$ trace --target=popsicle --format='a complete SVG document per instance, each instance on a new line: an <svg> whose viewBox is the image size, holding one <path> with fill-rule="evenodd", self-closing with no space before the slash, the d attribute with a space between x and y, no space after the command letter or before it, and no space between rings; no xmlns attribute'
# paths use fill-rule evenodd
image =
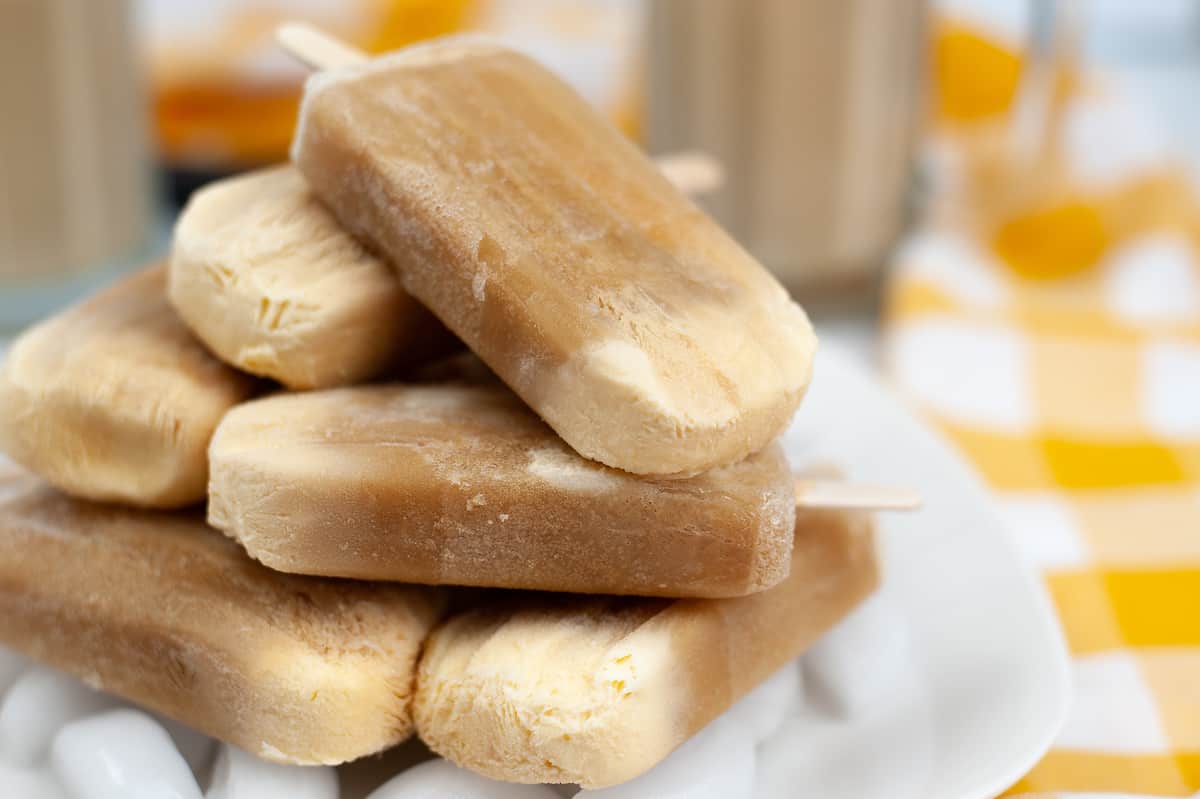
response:
<svg viewBox="0 0 1200 799"><path fill-rule="evenodd" d="M269 760L302 764L333 764L377 752L412 734L411 702L416 661L423 639L445 609L445 593L433 588L359 583L280 574L251 561L234 543L205 526L199 514L171 514L105 506L67 498L16 466L0 464L0 641L28 655Z"/></svg>
<svg viewBox="0 0 1200 799"><path fill-rule="evenodd" d="M462 346L460 342L402 288L392 269L347 233L313 195L294 167L281 165L215 182L195 192L176 223L169 271L168 298L182 319L216 356L245 372L276 380L296 390L348 385L430 360ZM683 191L708 189L722 182L720 166L701 153L677 153L659 160L659 168Z"/></svg>
<svg viewBox="0 0 1200 799"><path fill-rule="evenodd" d="M15 340L0 372L0 450L67 493L85 498L153 507L179 507L204 499L207 476L206 445L220 418L228 409L256 391L257 382L219 362L195 340L167 303L165 268L157 265L122 279L95 296L29 329Z"/></svg>
<svg viewBox="0 0 1200 799"><path fill-rule="evenodd" d="M530 59L485 39L452 38L419 45L374 60L321 72L308 79L292 157L313 190L347 228L389 259L408 290L468 345L579 454L639 475L687 475L735 462L761 449L783 429L800 401L810 378L815 339L806 316L771 275L663 177L651 161L558 79Z"/></svg>
<svg viewBox="0 0 1200 799"><path fill-rule="evenodd" d="M494 601L450 618L429 637L419 668L414 713L420 737L436 752L465 767L494 778L516 782L578 783L589 789L624 782L647 770L806 648L875 589L878 579L871 523L866 515L804 510L796 521L796 546L790 576L776 587L754 596L729 599L649 599L540 596Z"/></svg>
<svg viewBox="0 0 1200 799"><path fill-rule="evenodd" d="M272 396L243 404L225 416L210 446L209 523L241 542L255 559L281 571L353 578L598 593L673 596L735 596L763 590L787 576L795 507L793 476L777 444L734 464L681 480L640 477L587 460L570 449L510 391L496 381L480 384L381 385Z"/></svg>
<svg viewBox="0 0 1200 799"><path fill-rule="evenodd" d="M401 288L392 270L345 232L312 195L295 169L284 165L212 183L194 194L176 224L167 292L172 305L195 334L222 360L244 371L277 380L291 389L307 389L357 383L386 371L422 362L462 346L434 317Z"/></svg>

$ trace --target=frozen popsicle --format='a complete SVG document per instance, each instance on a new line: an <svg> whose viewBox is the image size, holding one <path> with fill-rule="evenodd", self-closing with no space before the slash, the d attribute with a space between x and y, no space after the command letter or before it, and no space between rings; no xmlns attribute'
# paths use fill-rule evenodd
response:
<svg viewBox="0 0 1200 799"><path fill-rule="evenodd" d="M97 295L33 327L15 341L0 373L0 450L67 493L85 498L154 507L181 507L204 499L207 476L206 447L215 426L226 410L255 392L256 381L222 364L196 341L165 300L166 269L155 266L123 279Z"/></svg>
<svg viewBox="0 0 1200 799"><path fill-rule="evenodd" d="M578 592L672 596L734 596L763 590L787 576L795 508L793 477L777 444L734 464L681 480L636 476L580 457L501 383L484 384L381 385L272 396L241 405L225 416L210 446L209 522L242 543L254 558L281 571L343 577Z"/></svg>
<svg viewBox="0 0 1200 799"><path fill-rule="evenodd" d="M653 163L562 82L525 56L485 40L457 38L423 44L367 62L318 73L308 81L292 156L312 188L348 230L389 258L404 286L463 340L579 454L641 475L686 475L735 462L761 449L785 427L809 383L815 340L806 316L771 275L663 177Z"/></svg>
<svg viewBox="0 0 1200 799"><path fill-rule="evenodd" d="M169 275L168 299L195 334L221 359L245 371L277 380L292 389L308 389L356 383L398 367L420 363L462 345L427 311L401 288L392 269L347 234L316 199L292 166L267 169L213 183L194 194L177 222Z"/></svg>
<svg viewBox="0 0 1200 799"><path fill-rule="evenodd" d="M0 464L0 641L28 655L269 760L302 764L333 764L377 752L410 736L415 663L423 640L443 610L445 596L439 589L349 582L280 574L251 561L234 543L205 526L200 516L125 509L69 499L17 467Z"/></svg>
<svg viewBox="0 0 1200 799"><path fill-rule="evenodd" d="M182 319L216 356L237 368L299 390L347 385L420 363L462 346L460 342L401 287L393 270L346 232L316 199L294 167L284 165L218 181L194 193L175 226L167 295ZM679 153L662 160L658 165L681 190L707 188L721 181L720 167L701 153Z"/></svg>
<svg viewBox="0 0 1200 799"><path fill-rule="evenodd" d="M778 586L755 596L729 599L651 599L538 596L491 603L452 617L430 635L420 664L414 711L419 736L437 753L490 777L517 782L578 783L589 789L627 781L650 768L832 627L876 587L878 579L870 517L839 512L804 511L797 520L795 553L790 576Z"/></svg>

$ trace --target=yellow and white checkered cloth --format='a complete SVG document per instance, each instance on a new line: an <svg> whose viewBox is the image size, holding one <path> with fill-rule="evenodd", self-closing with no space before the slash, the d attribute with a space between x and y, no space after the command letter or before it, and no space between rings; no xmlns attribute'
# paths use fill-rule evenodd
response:
<svg viewBox="0 0 1200 799"><path fill-rule="evenodd" d="M982 223L932 222L901 247L887 296L886 359L892 380L946 433L989 482L1027 560L1044 574L1073 655L1074 701L1068 722L1049 753L1010 793L1061 796L1106 792L1161 796L1194 796L1200 790L1200 218L1194 196L1144 115L1115 94L1064 89L1063 116L1054 129L1065 178L1056 191ZM1018 55L967 29L943 25L934 47L942 124L1004 113L1014 94ZM937 191L952 192L978 156L963 125L939 124Z"/></svg>

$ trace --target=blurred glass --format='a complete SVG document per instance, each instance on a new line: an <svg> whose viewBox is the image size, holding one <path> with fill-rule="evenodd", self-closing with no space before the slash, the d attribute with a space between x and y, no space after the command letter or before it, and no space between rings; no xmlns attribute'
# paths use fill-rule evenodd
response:
<svg viewBox="0 0 1200 799"><path fill-rule="evenodd" d="M415 41L461 30L475 20L480 0L240 0L236 2L197 3L192 0L138 0L139 28L150 77L152 118L156 143L172 198L179 205L195 187L220 176L286 159L307 70L275 46L274 31L281 23L298 18L309 21L369 52L390 51Z"/></svg>
<svg viewBox="0 0 1200 799"><path fill-rule="evenodd" d="M151 194L144 109L128 0L3 0L0 4L0 100L5 110L0 122L0 327L13 328L39 317L108 278L114 272L146 257L152 238Z"/></svg>
<svg viewBox="0 0 1200 799"><path fill-rule="evenodd" d="M138 0L141 39L149 68L155 139L174 203L179 206L196 186L227 174L286 159L307 70L274 46L274 29L283 22L298 19L312 23L370 53L390 51L423 39L468 30L483 30L536 57L564 77L628 131L637 130L636 103L631 98L632 61L635 57L640 5L634 0L240 0L236 2L197 3L192 0Z"/></svg>
<svg viewBox="0 0 1200 799"><path fill-rule="evenodd" d="M889 249L905 223L918 133L924 118L926 1L914 0L653 0L650 25L649 144L653 152L695 148L711 152L725 164L729 180L724 190L706 202L707 208L793 291L808 299L870 296Z"/></svg>

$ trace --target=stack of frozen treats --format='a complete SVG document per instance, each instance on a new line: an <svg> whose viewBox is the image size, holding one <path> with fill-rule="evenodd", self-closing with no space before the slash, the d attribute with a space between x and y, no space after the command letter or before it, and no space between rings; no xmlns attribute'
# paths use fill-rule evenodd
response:
<svg viewBox="0 0 1200 799"><path fill-rule="evenodd" d="M871 592L878 578L869 522L858 515L795 511L794 478L777 443L809 383L816 339L804 314L777 282L566 85L525 57L482 39L444 39L312 77L307 86L291 164L216 183L197 194L180 219L169 264L152 266L30 330L13 345L0 378L0 447L19 464L0 473L0 642L271 761L330 765L379 752L416 732L436 753L500 780L614 785L647 770L812 642ZM191 506L207 501L207 523Z"/></svg>

